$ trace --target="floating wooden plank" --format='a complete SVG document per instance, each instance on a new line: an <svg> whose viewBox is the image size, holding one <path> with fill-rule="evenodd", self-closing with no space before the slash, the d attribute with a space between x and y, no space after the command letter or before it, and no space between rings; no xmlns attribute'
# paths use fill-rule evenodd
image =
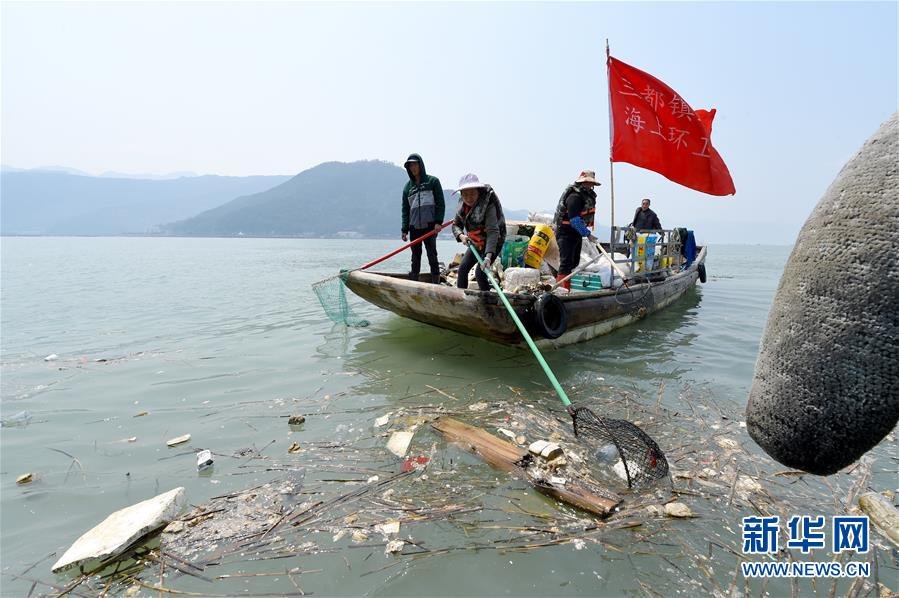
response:
<svg viewBox="0 0 899 598"><path fill-rule="evenodd" d="M449 417L440 417L430 425L450 441L462 444L469 450L479 455L489 464L499 469L510 472L523 470L517 463L527 454L527 450L518 447L507 441L501 439L480 428L469 425Z"/></svg>
<svg viewBox="0 0 899 598"><path fill-rule="evenodd" d="M484 430L448 417L441 417L431 423L432 427L443 435L448 441L457 443L484 459L488 464L505 471L523 476L539 491L558 500L603 517L607 516L620 504L621 500L597 494L578 484L577 480L567 480L565 484L551 484L533 478L522 465L522 459L528 455L528 451L493 435Z"/></svg>
<svg viewBox="0 0 899 598"><path fill-rule="evenodd" d="M899 512L892 503L879 493L873 492L869 492L860 496L858 503L862 511L867 514L877 529L895 545L899 547Z"/></svg>

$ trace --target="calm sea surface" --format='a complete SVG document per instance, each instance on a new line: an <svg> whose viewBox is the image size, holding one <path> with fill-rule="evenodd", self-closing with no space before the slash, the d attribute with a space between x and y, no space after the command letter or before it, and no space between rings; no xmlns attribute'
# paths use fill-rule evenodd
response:
<svg viewBox="0 0 899 598"><path fill-rule="evenodd" d="M309 466L305 484L325 496L363 485L369 470L400 471L372 421L397 409L443 406L465 420L468 405L481 401L546 410L560 407L530 354L406 320L350 297L351 305L371 326L350 329L331 324L321 309L309 284L393 250L400 241L108 238L3 238L0 406L4 420L18 415L21 424L1 428L0 512L3 596L26 595L34 579L65 586L70 577L51 575L49 566L77 537L113 511L181 485L192 505L277 478L282 471L267 471L263 457L250 469L239 451L254 447L271 459L287 459L290 444L359 446L372 463L353 461L362 482L326 483L339 475ZM635 418L640 409L666 415L642 422L672 459L676 496L698 516L690 520L648 516L643 524L595 532L584 541L547 542L559 529L534 532L561 512L575 528L585 516L534 493L528 485L450 447L425 425L417 431L412 447L432 454L433 469L448 489L459 484L479 489L465 498L483 509L464 524L433 520L405 523L400 536L421 543L419 550L448 548L432 559L385 556L380 535L359 546L324 529L312 539L326 550L318 554L208 568L207 575L302 568L302 590L318 595L662 595L791 593L790 582L746 582L738 572L741 516L758 514L749 500L740 500L729 479L716 484L716 429L730 436L763 489L760 500L802 514L836 515L854 490L895 488L895 443L876 449L864 479L841 473L826 480L792 474L763 456L740 425L763 327L789 248L769 246L710 246L707 261L709 280L666 311L593 341L546 354L548 362L573 399L614 416ZM203 594L295 592L284 575L206 580L168 577L162 585ZM209 447L217 456L213 473L197 474L193 450ZM895 557L880 549L880 577L896 591ZM830 594L830 580L799 584L802 594ZM290 429L284 417L298 411L309 415L302 429ZM509 548L513 526L536 546ZM396 271L408 267L405 254L377 268ZM168 449L166 439L191 433L189 444ZM457 244L439 241L440 259L449 259ZM334 452L335 470L351 465L346 452ZM34 472L32 484L16 485L17 475ZM826 561L833 557L824 551L802 559ZM655 497L659 505L671 497L669 488ZM415 500L414 482L405 493Z"/></svg>

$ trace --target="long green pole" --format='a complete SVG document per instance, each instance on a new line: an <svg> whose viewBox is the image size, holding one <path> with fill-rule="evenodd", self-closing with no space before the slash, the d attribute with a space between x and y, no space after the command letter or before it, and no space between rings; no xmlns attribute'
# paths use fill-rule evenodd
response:
<svg viewBox="0 0 899 598"><path fill-rule="evenodd" d="M568 407L572 404L529 334L521 322L492 273L490 269L484 267L484 263L479 253L472 243L469 247L476 258L481 268L485 273L514 322L520 331L537 360L565 406Z"/></svg>

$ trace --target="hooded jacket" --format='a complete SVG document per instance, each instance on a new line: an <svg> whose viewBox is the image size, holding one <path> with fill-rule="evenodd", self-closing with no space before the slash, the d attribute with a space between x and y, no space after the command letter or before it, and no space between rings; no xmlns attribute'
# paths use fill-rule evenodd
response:
<svg viewBox="0 0 899 598"><path fill-rule="evenodd" d="M426 173L425 165L419 154L409 154L406 162L417 161L420 165L420 182L416 184L407 166L406 170L410 180L404 187L402 195L402 232L407 233L411 228L420 229L433 228L435 224L443 223L445 208L443 191L439 179Z"/></svg>
<svg viewBox="0 0 899 598"><path fill-rule="evenodd" d="M491 253L495 256L499 255L506 237L506 224L502 208L498 197L490 185L480 191L477 203L469 209L461 200L453 222L452 232L458 242L463 233L467 235L482 254Z"/></svg>

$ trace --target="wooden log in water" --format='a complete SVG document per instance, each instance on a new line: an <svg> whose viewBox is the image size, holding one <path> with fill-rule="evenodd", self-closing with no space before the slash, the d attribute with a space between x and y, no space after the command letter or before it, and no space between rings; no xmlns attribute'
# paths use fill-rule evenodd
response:
<svg viewBox="0 0 899 598"><path fill-rule="evenodd" d="M899 548L899 512L892 502L877 492L869 492L859 496L858 503L860 508L883 534L886 537Z"/></svg>
<svg viewBox="0 0 899 598"><path fill-rule="evenodd" d="M484 430L448 417L441 417L431 423L432 427L443 435L448 441L457 443L479 456L489 464L499 469L515 474L519 474L532 484L537 490L558 500L602 517L608 516L620 503L620 499L599 495L578 484L576 480L567 480L564 485L548 485L532 478L521 464L522 459L528 455L528 451L493 435Z"/></svg>

